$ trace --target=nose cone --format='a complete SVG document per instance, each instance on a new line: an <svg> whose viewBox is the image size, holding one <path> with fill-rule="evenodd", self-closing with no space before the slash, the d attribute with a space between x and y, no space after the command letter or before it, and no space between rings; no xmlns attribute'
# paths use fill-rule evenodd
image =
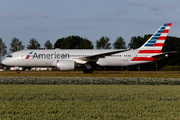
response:
<svg viewBox="0 0 180 120"><path fill-rule="evenodd" d="M6 57L2 62L3 65L9 65L10 63L8 59Z"/></svg>
<svg viewBox="0 0 180 120"><path fill-rule="evenodd" d="M2 62L2 64L6 65L6 60L5 58Z"/></svg>

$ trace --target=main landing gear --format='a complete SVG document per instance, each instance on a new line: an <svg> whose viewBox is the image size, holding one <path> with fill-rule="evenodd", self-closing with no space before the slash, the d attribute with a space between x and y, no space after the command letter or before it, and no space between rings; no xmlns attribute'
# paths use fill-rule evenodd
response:
<svg viewBox="0 0 180 120"><path fill-rule="evenodd" d="M93 69L86 69L82 72L87 73L93 73Z"/></svg>
<svg viewBox="0 0 180 120"><path fill-rule="evenodd" d="M85 73L93 73L93 69L90 63L86 63L85 66L84 74Z"/></svg>

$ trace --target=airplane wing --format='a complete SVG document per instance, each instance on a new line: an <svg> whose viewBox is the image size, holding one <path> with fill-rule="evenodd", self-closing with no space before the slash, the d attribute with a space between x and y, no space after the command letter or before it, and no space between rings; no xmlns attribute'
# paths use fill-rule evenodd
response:
<svg viewBox="0 0 180 120"><path fill-rule="evenodd" d="M84 64L88 62L94 62L98 60L100 58L104 58L106 56L111 56L113 54L120 53L126 51L130 51L126 49L122 49L124 50L119 50L115 51L107 52L99 54L97 54L85 57L75 59L74 61L77 63L82 64Z"/></svg>

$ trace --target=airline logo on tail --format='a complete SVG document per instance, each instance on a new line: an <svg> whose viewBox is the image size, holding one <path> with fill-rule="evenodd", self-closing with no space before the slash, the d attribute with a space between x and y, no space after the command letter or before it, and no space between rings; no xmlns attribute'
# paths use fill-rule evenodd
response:
<svg viewBox="0 0 180 120"><path fill-rule="evenodd" d="M147 57L147 55L153 54L157 54L161 53L161 51L167 36L170 28L172 24L173 23L167 23L163 25L152 35L152 37L148 39L148 40L144 45L137 49L138 51L139 49L138 55L131 60L134 61L153 61L158 60L158 58L152 57Z"/></svg>

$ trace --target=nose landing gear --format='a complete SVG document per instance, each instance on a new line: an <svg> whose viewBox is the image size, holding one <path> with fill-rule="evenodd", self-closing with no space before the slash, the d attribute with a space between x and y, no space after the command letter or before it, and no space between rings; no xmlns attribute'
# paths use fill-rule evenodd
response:
<svg viewBox="0 0 180 120"><path fill-rule="evenodd" d="M20 72L20 70L17 70L18 75Z"/></svg>

